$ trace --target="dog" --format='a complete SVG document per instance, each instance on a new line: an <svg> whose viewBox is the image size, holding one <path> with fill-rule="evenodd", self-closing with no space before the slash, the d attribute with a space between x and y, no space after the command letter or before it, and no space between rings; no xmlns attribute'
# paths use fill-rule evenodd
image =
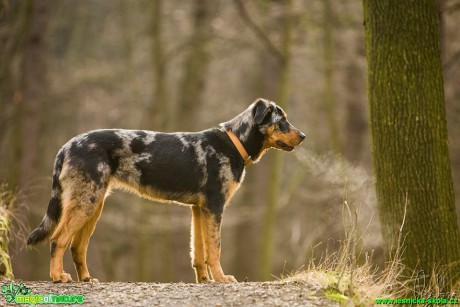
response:
<svg viewBox="0 0 460 307"><path fill-rule="evenodd" d="M29 235L27 245L32 246L50 237L50 277L55 282L72 282L71 275L63 271L63 255L69 244L79 281L95 283L99 281L89 274L86 258L89 241L103 208L105 199L112 188L123 188L155 201L172 202L190 206L192 211L191 246L191 260L197 283L215 282L237 282L233 276L224 274L220 263L221 247L221 226L223 210L243 181L246 166L258 161L269 148L291 151L305 139L305 135L288 122L286 113L274 102L259 98L244 111L229 121L222 123L217 127L199 132L181 133L166 133L149 131L112 129L90 131L72 138L59 151L56 157L53 171L51 196L46 214L36 229Z"/></svg>

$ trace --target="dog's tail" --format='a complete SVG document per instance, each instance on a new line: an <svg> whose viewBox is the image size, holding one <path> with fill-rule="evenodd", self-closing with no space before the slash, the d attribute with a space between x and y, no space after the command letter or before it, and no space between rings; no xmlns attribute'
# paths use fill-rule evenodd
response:
<svg viewBox="0 0 460 307"><path fill-rule="evenodd" d="M61 198L62 192L62 188L60 183L59 176L62 170L65 154L62 148L57 155L55 160L52 183L52 192L47 211L43 219L36 229L31 232L27 240L27 245L30 246L36 245L45 239L50 236L57 224L60 218L62 210L62 202Z"/></svg>

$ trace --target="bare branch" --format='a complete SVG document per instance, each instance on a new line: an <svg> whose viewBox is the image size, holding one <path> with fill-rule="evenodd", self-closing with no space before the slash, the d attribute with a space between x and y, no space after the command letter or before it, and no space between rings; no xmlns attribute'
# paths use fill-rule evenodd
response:
<svg viewBox="0 0 460 307"><path fill-rule="evenodd" d="M283 55L275 46L270 40L263 30L251 19L242 1L240 0L234 0L240 16L242 19L254 33L262 42L265 46L271 55L275 57L279 62L284 63L285 59Z"/></svg>

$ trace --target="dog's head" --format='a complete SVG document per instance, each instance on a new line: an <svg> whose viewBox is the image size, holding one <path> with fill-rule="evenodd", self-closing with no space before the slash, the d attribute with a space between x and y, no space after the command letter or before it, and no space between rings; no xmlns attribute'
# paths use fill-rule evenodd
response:
<svg viewBox="0 0 460 307"><path fill-rule="evenodd" d="M254 102L243 112L231 120L220 125L226 129L230 130L237 136L254 162L258 161L265 151L270 148L274 148L286 151L291 151L305 139L305 134L300 131L288 122L286 113L274 102L259 98Z"/></svg>
<svg viewBox="0 0 460 307"><path fill-rule="evenodd" d="M273 102L259 98L252 106L252 112L255 125L265 138L264 145L265 148L274 148L286 151L291 151L305 139L305 134L303 133L288 122L287 115L282 108Z"/></svg>

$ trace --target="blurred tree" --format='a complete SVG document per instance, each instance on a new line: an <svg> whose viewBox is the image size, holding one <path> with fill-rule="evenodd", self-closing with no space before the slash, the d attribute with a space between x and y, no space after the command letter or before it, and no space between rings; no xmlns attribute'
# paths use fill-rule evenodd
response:
<svg viewBox="0 0 460 307"><path fill-rule="evenodd" d="M150 117L154 122L158 129L169 131L173 127L169 127L170 122L169 119L169 113L166 94L166 71L165 67L166 65L165 60L162 27L163 19L162 21L163 4L163 0L154 0L152 3L153 6L152 11L152 36L153 40L152 51L154 82L154 91Z"/></svg>
<svg viewBox="0 0 460 307"><path fill-rule="evenodd" d="M11 213L15 205L17 199L15 193L9 189L5 183L0 183L0 280L9 279L14 279L9 250L9 240L11 233Z"/></svg>
<svg viewBox="0 0 460 307"><path fill-rule="evenodd" d="M17 107L23 96L22 92L17 89L20 87L21 72L17 67L23 57L24 46L27 40L27 33L29 26L31 11L28 7L28 3L12 3L10 8L6 2L2 2L2 13L0 27L0 39L2 46L0 49L0 137L2 142L8 142L10 146L1 146L3 157L0 161L1 170L6 172L3 174L14 187L19 183L19 167L17 161L17 153L19 149L19 142L15 137L19 136L19 124L15 121L18 117ZM14 134L12 138L8 137L9 131Z"/></svg>
<svg viewBox="0 0 460 307"><path fill-rule="evenodd" d="M283 157L281 152L275 151L272 155L272 162L270 170L270 174L268 188L267 205L265 215L263 222L262 243L262 253L261 270L263 279L269 279L272 273L273 248L275 240L274 236L275 218L278 204L280 196L281 172L283 165ZM281 41L281 49L280 54L283 56L279 62L279 75L277 97L277 104L283 108L287 109L290 89L290 74L292 38L292 33L293 29L292 20L293 16L292 11L292 0L283 2L283 25Z"/></svg>
<svg viewBox="0 0 460 307"><path fill-rule="evenodd" d="M0 41L2 45L0 49L0 136L2 140L0 166L1 175L5 176L10 185L19 188L27 193L31 191L30 186L31 180L37 177L40 163L39 155L41 151L40 144L40 135L42 128L44 111L48 94L47 66L46 59L48 53L46 41L50 3L29 1L9 2L10 6L1 17L0 24ZM26 272L33 267L40 268L40 260L36 258L27 259L29 254L24 254L21 265ZM21 245L13 240L12 250ZM38 269L32 272L30 276L34 275Z"/></svg>
<svg viewBox="0 0 460 307"><path fill-rule="evenodd" d="M363 163L363 160L366 137L368 132L368 128L367 115L365 105L366 103L364 99L365 95L365 88L362 86L365 84L365 80L357 61L358 56L354 56L347 65L346 70L345 84L347 92L347 95L345 101L346 115L345 122L346 140L344 148L344 153L347 159L355 163Z"/></svg>
<svg viewBox="0 0 460 307"><path fill-rule="evenodd" d="M324 79L324 96L327 115L330 143L335 153L343 153L342 144L341 144L339 131L336 114L334 87L334 49L333 26L335 19L333 9L329 0L323 0L323 27L324 31L323 40Z"/></svg>
<svg viewBox="0 0 460 307"><path fill-rule="evenodd" d="M163 18L164 0L154 0L152 3L152 13L151 17L152 25L152 36L153 42L152 46L153 76L154 83L153 90L153 99L150 108L149 117L151 124L148 128L153 130L170 131L178 127L172 127L168 105L167 90L167 75L165 50L165 43L163 37L164 30L162 26L164 22ZM172 253L174 249L173 242L173 233L168 229L156 238L158 247L154 252L156 253L155 257L159 257L162 264L160 268L163 280L171 281L174 280L175 272L174 261ZM142 207L147 209L142 211L143 218L147 224L146 217L152 213L161 215L167 224L171 224L171 208L162 204L154 204L150 202ZM147 240L151 240L151 233L144 243L149 244ZM153 208L147 208L147 206L156 206ZM145 261L151 261L148 257Z"/></svg>
<svg viewBox="0 0 460 307"><path fill-rule="evenodd" d="M46 101L48 85L47 76L47 47L45 42L48 19L48 12L51 5L48 1L38 1L28 0L25 4L26 16L26 21L25 34L27 38L24 45L23 55L21 69L21 83L19 92L16 95L16 122L17 128L15 142L17 142L17 157L19 160L18 181L21 187L25 187L29 183L31 178L35 178L37 169L39 149L39 136L41 131L43 111Z"/></svg>
<svg viewBox="0 0 460 307"><path fill-rule="evenodd" d="M429 275L441 266L450 266L450 279L445 287L459 279L460 238L455 211L452 179L447 142L446 120L441 62L439 22L435 0L390 1L386 0L364 0L364 8L368 65L368 87L373 145L373 155L379 211L385 245L388 252L397 248L400 229L405 217L402 233L404 240L403 263L410 269L424 270ZM406 205L408 213L404 217Z"/></svg>
<svg viewBox="0 0 460 307"><path fill-rule="evenodd" d="M281 46L280 50L274 45L263 29L254 22L249 15L242 0L234 0L240 16L245 23L262 43L269 54L273 57L278 77L275 82L277 82L276 94L276 102L286 110L290 92L290 86L291 64L292 57L291 53L292 43L293 21L293 0L285 1L281 3L282 11L282 25ZM272 273L273 259L273 248L275 240L274 234L275 220L277 206L280 196L281 172L283 165L283 155L276 151L271 154L271 161L268 180L267 197L265 212L263 223L260 269L260 277L265 280L269 279ZM262 56L264 68L270 67ZM270 76L273 74L264 74Z"/></svg>
<svg viewBox="0 0 460 307"><path fill-rule="evenodd" d="M13 95L12 84L11 86L12 80L11 69L12 63L11 59L16 52L14 46L18 45L19 39L15 39L15 30L13 26L6 24L5 19L9 21L14 19L18 20L17 16L8 16L11 14L7 14L4 18L3 16L8 9L8 2L3 0L0 4L0 17L3 21L0 25L0 40L2 43L2 48L0 48L0 140L4 140L6 134L11 112L11 108L8 103ZM20 10L15 10L16 12Z"/></svg>
<svg viewBox="0 0 460 307"><path fill-rule="evenodd" d="M135 79L136 67L135 69L133 38L132 32L133 28L131 18L131 13L133 6L128 1L120 0L119 5L122 32L124 53L123 56L126 73L123 81L123 85L127 90L134 101L139 101L141 98L133 85ZM150 281L151 262L149 260L150 243L149 245L148 219L151 202L141 198L136 201L140 204L137 218L139 226L135 229L136 233L136 250L135 254L136 260L136 281ZM147 117L143 120L147 123L146 128L150 129L154 126L151 114L147 111ZM105 270L112 276L114 271ZM111 253L117 254L112 248ZM111 260L112 266L115 261Z"/></svg>
<svg viewBox="0 0 460 307"><path fill-rule="evenodd" d="M194 129L194 125L196 122L196 117L197 108L203 97L205 87L206 73L208 67L210 54L209 47L211 40L211 35L212 31L211 22L216 9L216 2L212 0L194 0L193 7L193 33L190 39L190 49L185 59L184 70L179 90L179 114L178 121L181 125L181 129L186 131Z"/></svg>

